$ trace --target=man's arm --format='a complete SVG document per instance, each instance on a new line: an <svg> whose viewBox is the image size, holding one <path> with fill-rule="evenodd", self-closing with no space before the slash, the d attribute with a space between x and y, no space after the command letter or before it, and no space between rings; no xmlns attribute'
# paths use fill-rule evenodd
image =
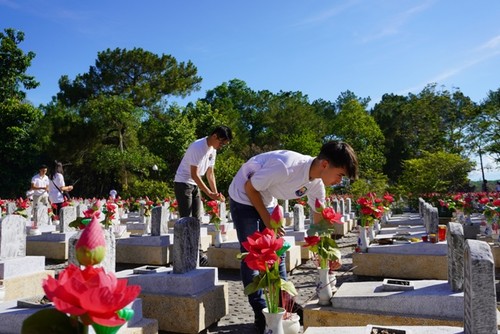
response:
<svg viewBox="0 0 500 334"><path fill-rule="evenodd" d="M266 227L271 228L270 223L270 214L264 204L261 196L260 192L255 189L252 184L250 179L245 182L245 190L248 197L250 201L257 211ZM278 236L283 236L285 233L283 226L277 232Z"/></svg>
<svg viewBox="0 0 500 334"><path fill-rule="evenodd" d="M201 178L198 173L198 168L199 167L191 165L190 168L191 176L192 178L200 189L203 192L210 198L214 200L215 200L219 199L219 195L217 192L213 192L212 190L208 188Z"/></svg>

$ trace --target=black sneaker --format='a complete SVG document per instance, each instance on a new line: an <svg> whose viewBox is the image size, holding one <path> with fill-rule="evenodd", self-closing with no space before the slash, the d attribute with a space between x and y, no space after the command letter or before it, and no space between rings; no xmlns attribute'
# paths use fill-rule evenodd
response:
<svg viewBox="0 0 500 334"><path fill-rule="evenodd" d="M202 267L208 267L209 265L208 257L204 254L200 254L199 259L199 265Z"/></svg>

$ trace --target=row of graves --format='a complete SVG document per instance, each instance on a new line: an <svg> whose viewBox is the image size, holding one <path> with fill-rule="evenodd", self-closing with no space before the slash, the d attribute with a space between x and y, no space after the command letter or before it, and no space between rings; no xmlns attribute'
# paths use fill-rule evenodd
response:
<svg viewBox="0 0 500 334"><path fill-rule="evenodd" d="M404 334L429 333L456 334L460 333L475 334L498 333L499 315L497 304L495 270L497 266L497 241L478 233L480 224L485 218L478 215L465 222L455 219L440 225L438 209L419 198L419 213L398 215L386 220L373 234L371 244L362 252L353 254L353 268L356 275L378 277L379 281L355 282L343 283L331 299L331 305L322 306L310 301L304 308L304 334L342 333L347 334L378 333Z"/></svg>
<svg viewBox="0 0 500 334"><path fill-rule="evenodd" d="M235 229L224 203L219 203L218 210L221 220L217 228L209 223L210 217L204 216L201 222L194 218L178 218L166 202L162 205L153 207L150 212L143 206L136 212L122 212L115 206L116 212L109 227L104 229L106 240L106 256L101 265L109 272L114 272L118 278L127 278L128 284L141 286L141 293L131 307L136 311L134 316L119 333L155 333L159 330L182 333L199 333L218 321L228 313L228 285L218 281L218 268L240 269L240 262L236 256L240 251ZM54 276L54 271L45 269L45 260L49 259L77 265L75 246L82 232L73 223L83 216L96 203L74 200L72 205L62 207L57 221L52 221L48 214L48 208L41 203L36 210L26 209L27 217L33 217L33 221L16 213L16 206L12 203L7 204L7 214L0 219L0 333L20 333L23 321L41 307L53 307L50 303L42 302L44 294L41 282L49 275ZM297 203L290 211L288 201L283 205L286 219L286 240L292 245L287 251L287 270L291 271L305 260L311 259L312 254L302 246L309 221L305 216L303 206ZM331 205L343 214L344 225L338 225L336 233L341 236L354 227L354 220L350 199L332 200ZM199 267L199 249L207 253L209 267ZM138 267L116 272L116 263ZM106 211L103 200L99 210Z"/></svg>

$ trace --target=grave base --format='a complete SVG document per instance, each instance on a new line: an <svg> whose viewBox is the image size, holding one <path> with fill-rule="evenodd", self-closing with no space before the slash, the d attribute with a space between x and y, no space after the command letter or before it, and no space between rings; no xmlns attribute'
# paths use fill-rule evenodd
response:
<svg viewBox="0 0 500 334"><path fill-rule="evenodd" d="M68 248L68 242L71 236L77 233L76 231L62 233L58 232L48 233L43 233L37 236L28 236L26 242L26 255L39 256L45 256L45 258L57 260L68 260L69 253Z"/></svg>
<svg viewBox="0 0 500 334"><path fill-rule="evenodd" d="M140 297L143 299L143 312L145 316L159 320L158 321L159 330L180 333L190 333L195 334L199 333L218 321L228 313L228 289L227 284L212 287L210 290L189 296L179 296L163 294L157 294L141 293Z"/></svg>
<svg viewBox="0 0 500 334"><path fill-rule="evenodd" d="M48 275L54 276L54 270L44 270L39 272L7 278L1 280L5 293L3 301L5 302L15 300L41 295L45 293L42 287L42 283L43 279L46 279ZM0 333L4 333L1 330Z"/></svg>
<svg viewBox="0 0 500 334"><path fill-rule="evenodd" d="M241 261L237 259L237 255L242 252L240 250L239 242L225 242L218 248L212 246L208 248L207 255L210 266L225 269L240 269ZM302 263L301 256L301 246L293 245L287 250L285 259L286 269L288 273Z"/></svg>
<svg viewBox="0 0 500 334"><path fill-rule="evenodd" d="M400 328L408 332L406 334L452 334L463 333L463 327L439 326L397 326L398 330ZM355 327L352 326L348 327L309 327L303 334L367 334L367 327ZM378 321L374 323L379 324ZM390 327L395 327L391 325Z"/></svg>
<svg viewBox="0 0 500 334"><path fill-rule="evenodd" d="M117 239L116 240L116 263L142 264L159 265L164 265L172 262L172 258L173 246L170 242L171 238L168 234L164 236L141 236Z"/></svg>
<svg viewBox="0 0 500 334"><path fill-rule="evenodd" d="M448 261L446 255L427 255L417 254L413 255L407 254L369 253L353 253L353 266L356 266L353 271L354 275L367 276L400 278L411 279L432 279L447 280L448 274Z"/></svg>

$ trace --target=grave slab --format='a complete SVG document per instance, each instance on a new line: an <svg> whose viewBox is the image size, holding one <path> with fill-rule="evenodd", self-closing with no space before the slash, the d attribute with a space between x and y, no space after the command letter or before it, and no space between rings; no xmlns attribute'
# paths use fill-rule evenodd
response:
<svg viewBox="0 0 500 334"><path fill-rule="evenodd" d="M168 264L172 262L172 258L173 244L172 245L173 236L169 234L165 235L157 236L133 236L125 238L116 239L116 262L119 263L140 264L163 265Z"/></svg>

